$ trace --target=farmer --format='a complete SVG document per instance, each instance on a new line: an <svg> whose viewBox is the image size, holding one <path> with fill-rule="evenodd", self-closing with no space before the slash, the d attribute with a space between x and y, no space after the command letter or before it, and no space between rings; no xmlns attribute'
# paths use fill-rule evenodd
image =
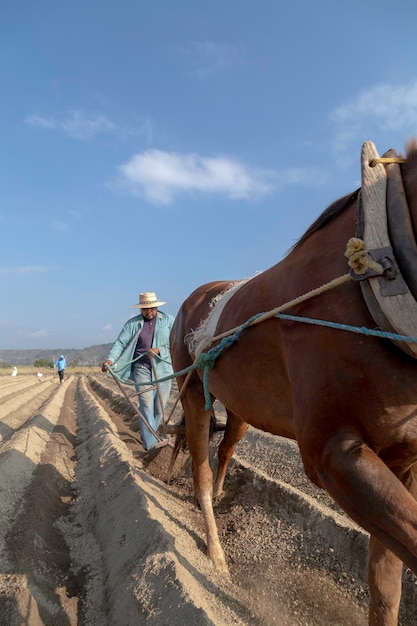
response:
<svg viewBox="0 0 417 626"><path fill-rule="evenodd" d="M57 368L58 370L58 374L60 382L61 384L64 380L64 376L67 365L64 355L60 355L60 356L57 360L54 365L54 369Z"/></svg>
<svg viewBox="0 0 417 626"><path fill-rule="evenodd" d="M145 292L139 294L139 302L131 307L140 309L140 314L130 318L124 325L120 333L102 366L102 371L107 372L107 366L114 366L114 371L121 380L132 380L138 384L136 388L139 394L139 411L156 432L162 418L164 409L169 398L172 379L158 383L158 387L148 390L148 386L154 386L154 381L173 375L169 343L170 332L174 321L173 316L157 309L167 303L158 301L155 292ZM140 419L139 426L143 445L146 451L169 444L169 439L163 439L160 443Z"/></svg>

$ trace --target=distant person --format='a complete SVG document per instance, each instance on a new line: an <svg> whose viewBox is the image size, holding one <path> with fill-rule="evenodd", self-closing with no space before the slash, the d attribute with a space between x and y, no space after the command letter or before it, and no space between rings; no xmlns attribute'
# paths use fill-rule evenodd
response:
<svg viewBox="0 0 417 626"><path fill-rule="evenodd" d="M64 355L60 355L60 356L57 360L54 365L54 369L57 368L60 382L61 384L64 380L64 376L67 365Z"/></svg>
<svg viewBox="0 0 417 626"><path fill-rule="evenodd" d="M12 370L11 376L13 377L17 376L17 368L15 365Z"/></svg>
<svg viewBox="0 0 417 626"><path fill-rule="evenodd" d="M158 301L155 292L145 292L139 294L139 302L131 307L141 309L141 313L131 318L125 323L108 356L102 365L102 371L107 372L107 365L115 365L115 373L123 380L131 380L142 385L136 387L138 393L139 411L156 432L161 421L165 407L170 395L172 379L159 383L159 392L155 389L142 393L147 387L146 382L152 387L154 379L160 379L172 375L173 371L169 346L170 333L174 320L173 316L158 310L158 307L167 303ZM144 448L148 450L165 445L170 442L167 438L158 443L155 437L140 419L139 426ZM151 359L153 359L154 374Z"/></svg>

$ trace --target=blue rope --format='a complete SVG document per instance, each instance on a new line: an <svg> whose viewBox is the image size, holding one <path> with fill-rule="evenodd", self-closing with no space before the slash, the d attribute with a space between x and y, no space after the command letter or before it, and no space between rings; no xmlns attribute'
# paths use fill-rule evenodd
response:
<svg viewBox="0 0 417 626"><path fill-rule="evenodd" d="M152 382L159 383L188 374L189 372L198 368L203 370L203 386L205 401L205 410L211 410L212 406L211 396L209 388L209 372L213 368L218 357L228 348L238 341L241 333L257 319L265 314L260 312L250 318L243 324L232 334L223 338L219 344L206 352L200 353L192 365L178 372ZM274 317L285 320L310 324L351 332L388 339L401 342L417 343L417 338L379 330L374 330L363 327L359 327L333 322L312 318L290 315L291 314L278 313ZM137 383L120 379L111 366L108 366L114 376L122 383L139 386L150 383Z"/></svg>
<svg viewBox="0 0 417 626"><path fill-rule="evenodd" d="M338 323L321 320L312 318L302 317L286 314L276 314L275 317L282 319L328 327L346 331L389 339L402 342L417 343L417 338L415 337L401 335L394 333L369 329L365 327L359 327Z"/></svg>
<svg viewBox="0 0 417 626"><path fill-rule="evenodd" d="M114 378L115 378L121 383L132 386L138 387L145 386L149 386L149 382L135 382L131 380L122 379L115 370L115 366L106 365L111 372ZM144 353L135 358L130 361L123 362L123 369L127 368L128 365L132 365L146 356L146 353ZM163 378L152 381L153 383L157 383L164 382L173 378L176 374L170 375ZM172 364L164 358L159 357L161 362Z"/></svg>
<svg viewBox="0 0 417 626"><path fill-rule="evenodd" d="M205 406L206 410L210 410L212 408L211 395L209 389L209 371L213 368L218 357L229 347L238 341L240 332L242 332L243 327L240 327L237 332L222 339L220 343L206 353L200 353L192 366L193 369L198 368L203 369L203 386L205 401Z"/></svg>

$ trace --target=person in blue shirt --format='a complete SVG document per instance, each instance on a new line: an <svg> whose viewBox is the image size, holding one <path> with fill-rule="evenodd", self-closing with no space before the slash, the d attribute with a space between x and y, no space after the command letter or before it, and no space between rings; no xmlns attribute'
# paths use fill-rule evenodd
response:
<svg viewBox="0 0 417 626"><path fill-rule="evenodd" d="M157 384L159 389L152 389L144 391L148 386L154 386L154 381L173 375L173 371L169 346L170 333L174 322L173 316L157 309L167 303L158 301L155 292L145 292L139 294L139 302L131 307L141 309L140 314L129 319L124 325L119 335L102 365L102 371L107 372L107 365L112 366L114 371L121 380L131 380L139 384L136 388L138 392L139 410L141 414L156 432L163 417L163 412L170 396L172 378ZM139 427L144 448L148 450L168 444L169 439L163 439L160 443L140 419Z"/></svg>
<svg viewBox="0 0 417 626"><path fill-rule="evenodd" d="M64 376L67 365L64 355L60 355L60 356L57 360L54 365L54 369L57 368L58 370L58 374L60 382L61 384L64 380Z"/></svg>

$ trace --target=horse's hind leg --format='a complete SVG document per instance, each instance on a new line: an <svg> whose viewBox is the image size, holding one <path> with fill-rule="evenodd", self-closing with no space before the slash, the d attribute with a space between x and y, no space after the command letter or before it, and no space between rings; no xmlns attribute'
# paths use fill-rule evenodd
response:
<svg viewBox="0 0 417 626"><path fill-rule="evenodd" d="M402 561L380 542L371 534L369 546L368 569L369 601L369 626L396 626L398 623L398 616L402 587L402 573L403 565Z"/></svg>
<svg viewBox="0 0 417 626"><path fill-rule="evenodd" d="M370 601L369 610L369 626L397 626L398 618L402 587L402 576L403 562L375 538L371 534L369 548L368 571L368 577ZM415 498L417 494L417 481L412 468L404 479L404 484Z"/></svg>
<svg viewBox="0 0 417 626"><path fill-rule="evenodd" d="M223 487L226 474L229 463L234 453L236 445L244 436L248 428L248 424L242 420L242 419L226 409L228 418L227 420L225 433L221 443L220 444L218 454L218 464L215 482L214 493L214 497L220 497L223 491Z"/></svg>
<svg viewBox="0 0 417 626"><path fill-rule="evenodd" d="M371 543L369 571L372 614L369 623L380 626L393 626L397 624L396 617L398 606L401 582L401 569L395 556L390 555L389 549L417 574L417 502L397 477L373 451L361 441L347 433L339 434L328 440L320 457L312 465L307 457L306 451L302 452L307 473L315 478L347 513L374 538ZM387 581L383 580L386 575Z"/></svg>
<svg viewBox="0 0 417 626"><path fill-rule="evenodd" d="M192 470L195 495L199 502L204 520L207 540L207 555L212 560L218 571L227 574L228 570L223 549L220 543L213 508L213 476L209 461L209 445L211 410L206 410L204 406L204 397L187 391L182 398L182 402L185 414L187 440L192 460Z"/></svg>

